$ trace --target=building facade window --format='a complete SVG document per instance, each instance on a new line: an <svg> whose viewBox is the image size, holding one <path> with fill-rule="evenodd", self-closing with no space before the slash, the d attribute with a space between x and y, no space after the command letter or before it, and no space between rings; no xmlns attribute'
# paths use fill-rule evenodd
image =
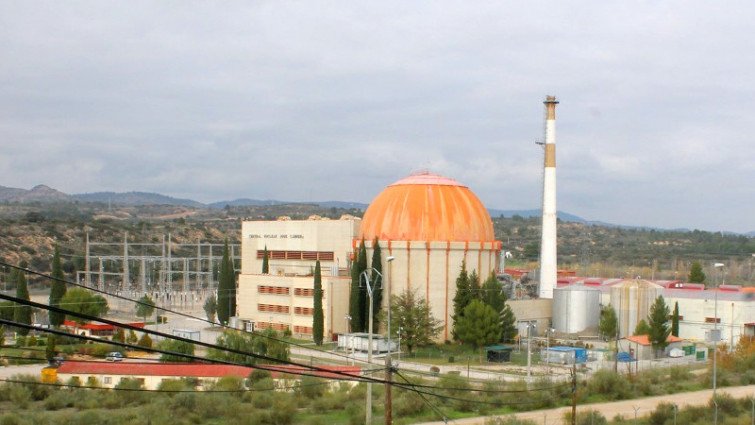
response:
<svg viewBox="0 0 755 425"><path fill-rule="evenodd" d="M258 288L258 293L266 294L283 295L290 295L290 288L286 287L268 286L264 285L260 285Z"/></svg>
<svg viewBox="0 0 755 425"><path fill-rule="evenodd" d="M309 260L314 261L318 260L323 261L334 261L334 252L330 251L296 251L276 250L268 251L268 258L272 260ZM264 259L264 250L257 250L256 255L258 260Z"/></svg>
<svg viewBox="0 0 755 425"><path fill-rule="evenodd" d="M278 305L266 304L258 304L258 311L262 312L275 313L282 313L287 314L290 310L289 306Z"/></svg>

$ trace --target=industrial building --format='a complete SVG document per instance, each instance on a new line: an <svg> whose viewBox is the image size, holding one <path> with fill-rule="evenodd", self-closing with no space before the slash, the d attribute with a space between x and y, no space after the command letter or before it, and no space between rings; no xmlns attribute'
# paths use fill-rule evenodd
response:
<svg viewBox="0 0 755 425"><path fill-rule="evenodd" d="M743 336L755 337L755 290L734 285L722 285L717 289L705 289L704 285L677 281L572 277L558 279L558 287L554 290L553 325L558 332L575 333L591 328L595 329L599 321L600 308L611 304L616 311L619 321L619 337L631 336L639 320L649 317L650 308L657 296L662 295L671 313L678 302L680 319L679 336L686 340L705 342L707 333L716 326L721 332L721 340L732 346Z"/></svg>
<svg viewBox="0 0 755 425"><path fill-rule="evenodd" d="M328 220L315 217L309 220L246 221L242 224L242 263L238 293L238 319L247 329L272 327L278 330L290 329L297 336L307 336L312 334L313 281L312 275L316 259L321 261L324 294L325 338L335 339L336 334L348 332L348 320L350 281L350 263L354 252L363 240L371 259L375 238L380 242L385 284L395 296L409 289L428 300L435 318L444 324L438 340L450 339L456 280L464 263L469 272L475 271L483 279L495 271L501 244L495 241L492 222L484 206L469 188L450 178L427 173L410 175L390 185L373 200L362 219L345 217L340 220ZM269 273L262 274L262 263L265 249L269 258ZM389 297L384 295L383 302L387 306Z"/></svg>
<svg viewBox="0 0 755 425"><path fill-rule="evenodd" d="M241 238L242 263L237 295L237 308L238 325L248 330L271 328L281 331L288 329L296 335L302 337L311 337L312 333L314 293L314 280L313 276L316 260L320 261L323 292L324 335L331 339L338 333L348 332L345 318L349 310L350 264L354 248L354 241L358 238L361 219L347 215L336 221L314 216L307 220L291 220L285 217L275 221L243 221ZM268 274L262 271L265 250L268 255Z"/></svg>

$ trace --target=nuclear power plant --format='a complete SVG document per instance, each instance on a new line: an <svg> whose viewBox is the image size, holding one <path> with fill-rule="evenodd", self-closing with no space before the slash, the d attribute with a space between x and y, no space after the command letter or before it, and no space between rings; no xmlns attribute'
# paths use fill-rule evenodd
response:
<svg viewBox="0 0 755 425"><path fill-rule="evenodd" d="M450 340L453 326L453 300L456 293L456 280L463 266L483 280L497 271L501 274L507 251L495 238L492 221L485 207L471 189L450 177L423 172L410 175L390 184L372 200L362 219L346 216L334 221L314 216L307 220L243 221L241 242L242 262L238 294L238 324L249 329L271 328L291 331L296 337L312 336L313 269L316 261L321 261L325 336L334 340L338 334L350 332L349 309L351 270L357 249L363 243L370 259L377 243L381 250L384 285L394 296L410 289L427 300L434 317L443 324L437 341ZM682 313L679 336L704 340L706 331L716 323L733 342L743 335L755 335L755 303L751 293L738 287L722 288L712 291L679 281L647 281L640 279L611 279L565 276L558 270L555 124L557 99L554 95L545 98L545 130L542 197L542 227L539 268L532 286L524 286L507 276L504 289L510 298L508 302L519 322L520 336L553 328L560 333L595 335L602 310L611 304L619 317L619 338L631 335L638 321L646 317L657 295L664 295L668 306L678 302ZM713 298L727 302L726 313L714 313ZM263 258L267 254L270 266L263 273ZM387 307L389 296L383 296L383 308Z"/></svg>

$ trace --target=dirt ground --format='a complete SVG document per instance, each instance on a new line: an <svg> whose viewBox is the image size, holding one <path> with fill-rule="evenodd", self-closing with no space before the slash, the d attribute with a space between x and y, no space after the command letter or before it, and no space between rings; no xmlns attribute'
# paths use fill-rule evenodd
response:
<svg viewBox="0 0 755 425"><path fill-rule="evenodd" d="M592 404L578 404L577 409L577 418L582 411L586 413L591 410L599 412L609 420L619 414L628 419L634 418L636 413L638 418L648 415L654 410L655 406L663 402L675 403L681 408L688 405L704 405L708 403L712 395L712 390L703 390L694 392L683 393L606 403ZM563 407L559 408L539 410L515 414L510 416L520 419L534 420L537 424L552 425L566 425L567 423L564 419L564 415L567 411L571 411L571 407ZM755 397L755 385L748 386L718 388L716 393L727 393L736 398ZM451 423L462 425L484 424L487 419L492 417L478 417L455 420ZM424 425L444 425L443 421L424 423Z"/></svg>

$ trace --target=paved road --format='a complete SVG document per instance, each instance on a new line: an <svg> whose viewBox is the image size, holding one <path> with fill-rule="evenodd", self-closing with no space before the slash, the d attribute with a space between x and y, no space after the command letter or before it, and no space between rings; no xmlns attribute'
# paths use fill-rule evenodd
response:
<svg viewBox="0 0 755 425"><path fill-rule="evenodd" d="M606 403L592 404L580 404L577 408L577 417L582 412L586 413L591 410L599 412L609 420L619 414L628 419L635 418L635 408L638 417L648 416L658 404L671 402L677 404L681 408L688 405L707 405L712 395L712 390L702 390L693 392ZM531 420L538 424L553 425L560 425L568 423L564 420L564 415L567 411L571 411L571 407L564 407L560 408L539 410L504 416L522 419ZM746 386L719 388L718 393L727 393L736 398L755 397L755 385ZM455 420L449 423L461 425L468 425L483 424L492 417L478 417ZM443 421L426 423L422 425L445 425Z"/></svg>

